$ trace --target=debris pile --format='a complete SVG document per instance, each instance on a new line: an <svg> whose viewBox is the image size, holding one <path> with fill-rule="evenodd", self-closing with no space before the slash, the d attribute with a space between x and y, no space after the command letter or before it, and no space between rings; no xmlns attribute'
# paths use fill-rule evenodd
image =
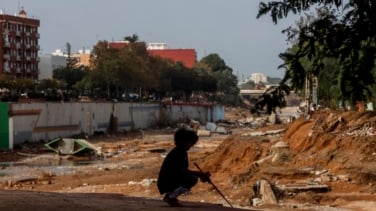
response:
<svg viewBox="0 0 376 211"><path fill-rule="evenodd" d="M276 129L271 127L230 136L211 154L202 159L203 167L213 172L218 180L223 181L227 179L231 182L231 186L237 190L232 192L235 198L245 194L250 196L250 205L274 203L270 190L275 190L277 201L294 200L298 201L300 193L310 194L313 198L315 194L342 192L351 187L353 192L355 183L363 193L371 193L376 192L376 144L375 131L376 113L368 111L364 112L350 111L346 112L327 110L318 110L308 118L301 117L283 128ZM251 190L244 192L244 187L256 185L262 184L264 192L269 189L267 199ZM275 188L269 188L261 179L266 179Z"/></svg>

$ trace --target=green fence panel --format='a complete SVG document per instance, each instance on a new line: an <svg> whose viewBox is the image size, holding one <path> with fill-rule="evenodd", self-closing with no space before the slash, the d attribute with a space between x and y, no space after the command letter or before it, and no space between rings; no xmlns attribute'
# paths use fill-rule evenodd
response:
<svg viewBox="0 0 376 211"><path fill-rule="evenodd" d="M8 103L0 102L0 149L9 149L9 105Z"/></svg>

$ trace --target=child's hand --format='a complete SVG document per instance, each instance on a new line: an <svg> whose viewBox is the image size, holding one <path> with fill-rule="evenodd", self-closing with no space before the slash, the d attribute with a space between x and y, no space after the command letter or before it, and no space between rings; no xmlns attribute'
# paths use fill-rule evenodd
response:
<svg viewBox="0 0 376 211"><path fill-rule="evenodd" d="M204 182L210 182L211 181L210 178L210 173L208 172L202 172L200 176L201 181Z"/></svg>

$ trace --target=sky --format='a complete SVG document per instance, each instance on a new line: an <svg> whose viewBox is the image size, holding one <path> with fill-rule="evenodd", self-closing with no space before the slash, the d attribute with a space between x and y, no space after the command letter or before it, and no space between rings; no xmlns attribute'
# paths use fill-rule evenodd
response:
<svg viewBox="0 0 376 211"><path fill-rule="evenodd" d="M285 70L277 68L283 61L277 56L290 46L286 41L286 36L280 32L289 26L294 24L295 20L291 18L285 19L277 24L273 23L269 15L256 19L260 0L18 0L0 0L0 8L3 13L12 15L22 8L26 11L29 18L40 19L39 35L40 54L48 54L58 49L66 50L66 43L70 43L73 52L83 49L92 49L98 40L116 41L123 40L125 36L137 35L140 41L151 42L166 42L169 48L195 48L198 60L212 53L218 54L240 79L247 77L253 73L262 73L271 77L283 77Z"/></svg>

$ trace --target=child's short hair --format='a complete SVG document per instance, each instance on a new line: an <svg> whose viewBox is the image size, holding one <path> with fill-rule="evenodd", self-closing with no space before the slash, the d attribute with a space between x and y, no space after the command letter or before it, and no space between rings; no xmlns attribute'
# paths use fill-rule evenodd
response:
<svg viewBox="0 0 376 211"><path fill-rule="evenodd" d="M176 146L182 145L185 143L190 143L193 145L195 145L196 144L198 140L198 136L194 130L190 130L185 128L181 128L177 130L174 135L174 141Z"/></svg>

